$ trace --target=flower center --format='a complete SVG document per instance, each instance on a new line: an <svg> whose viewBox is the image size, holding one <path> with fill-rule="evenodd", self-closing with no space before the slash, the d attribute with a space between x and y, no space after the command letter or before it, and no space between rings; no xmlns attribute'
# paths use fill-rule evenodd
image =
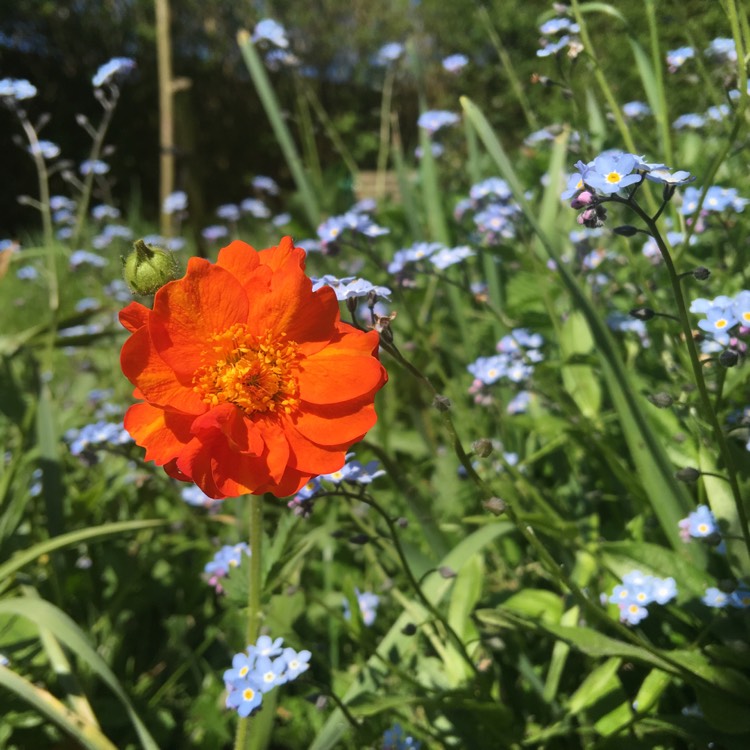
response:
<svg viewBox="0 0 750 750"><path fill-rule="evenodd" d="M615 171L612 171L606 175L606 181L612 184L618 183L622 179L622 175Z"/></svg>
<svg viewBox="0 0 750 750"><path fill-rule="evenodd" d="M208 347L203 353L204 365L198 369L193 379L194 389L204 401L213 407L225 402L232 403L249 414L260 412L291 412L299 402L296 366L298 359L297 344L268 332L261 336L248 332L243 324L235 324L227 330L210 338Z"/></svg>

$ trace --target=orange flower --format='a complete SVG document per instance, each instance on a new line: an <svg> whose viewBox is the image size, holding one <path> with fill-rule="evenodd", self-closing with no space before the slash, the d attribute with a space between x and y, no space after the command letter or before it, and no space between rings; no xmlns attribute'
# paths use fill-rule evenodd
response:
<svg viewBox="0 0 750 750"><path fill-rule="evenodd" d="M269 492L280 497L292 495L315 476L342 468L347 450L375 424L374 396L388 378L377 357L378 333L360 331L341 321L334 291L326 286L313 293L311 280L304 273L305 253L286 236L278 246L259 251L237 240L220 251L216 265L199 258L191 258L184 278L166 284L155 294L153 311L134 301L120 312L120 321L132 333L120 352L123 372L136 387L135 397L144 400L128 409L124 425L138 445L146 448L145 458L163 466L171 477L196 483L207 495L216 498Z"/></svg>

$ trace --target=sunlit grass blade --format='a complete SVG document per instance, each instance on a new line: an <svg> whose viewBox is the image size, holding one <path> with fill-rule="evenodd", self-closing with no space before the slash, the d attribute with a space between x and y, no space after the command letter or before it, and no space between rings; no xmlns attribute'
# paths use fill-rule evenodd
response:
<svg viewBox="0 0 750 750"><path fill-rule="evenodd" d="M469 99L463 97L461 101L467 116L477 129L479 136L503 177L508 183L527 220L551 259L555 262L562 281L573 301L583 314L593 338L609 393L619 417L620 423L634 463L646 494L666 536L673 547L690 556L694 555L680 540L677 526L690 504L685 492L677 483L673 475L673 470L662 445L648 421L609 331L584 291L562 261L524 196L524 190L503 148L483 114Z"/></svg>
<svg viewBox="0 0 750 750"><path fill-rule="evenodd" d="M378 646L376 655L368 659L367 668L344 696L343 701L347 704L374 690L375 686L374 675L383 675L383 660L387 662L404 654L412 648L411 637L404 635L402 631L405 626L412 622L411 616L405 611L396 621ZM458 544L441 561L440 566L446 566L458 573L472 558L500 536L513 531L513 526L508 522L501 521L480 528ZM310 746L309 750L333 750L351 728L340 709L336 709L331 715ZM423 591L432 604L438 604L447 593L453 584L452 580L446 579L435 572L425 579L422 585Z"/></svg>
<svg viewBox="0 0 750 750"><path fill-rule="evenodd" d="M313 228L320 223L320 211L314 192L305 172L305 168L287 126L282 117L280 105L261 60L247 31L241 30L236 37L244 59L273 130L301 197L308 220Z"/></svg>
<svg viewBox="0 0 750 750"><path fill-rule="evenodd" d="M139 737L142 747L148 750L158 750L158 746L135 711L130 701L113 672L89 643L86 637L75 622L62 611L46 601L17 597L0 601L0 616L18 616L26 618L40 627L48 628L55 632L55 637L84 663L112 690L122 704Z"/></svg>
<svg viewBox="0 0 750 750"><path fill-rule="evenodd" d="M0 581L4 580L28 564L36 560L41 556L54 551L77 545L84 542L96 540L119 534L154 528L170 524L169 520L135 520L131 521L115 522L91 527L66 533L32 546L14 555L11 559L0 565Z"/></svg>
<svg viewBox="0 0 750 750"><path fill-rule="evenodd" d="M14 693L76 740L80 745L88 750L117 750L117 746L112 743L97 727L84 722L81 717L69 709L49 692L35 685L5 666L0 665L0 686Z"/></svg>

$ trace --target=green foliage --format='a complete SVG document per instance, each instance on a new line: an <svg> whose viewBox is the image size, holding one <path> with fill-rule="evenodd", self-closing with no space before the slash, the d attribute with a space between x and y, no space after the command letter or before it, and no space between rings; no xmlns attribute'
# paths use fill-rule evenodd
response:
<svg viewBox="0 0 750 750"><path fill-rule="evenodd" d="M374 173L378 223L391 231L380 238L345 232L306 262L311 276L358 274L392 289L390 321L342 305L342 318L382 330L380 355L390 379L377 401L378 424L356 448L357 461L377 460L386 474L367 484L325 481L321 492L296 515L283 500L266 498L255 587L246 557L227 576L210 581L203 568L219 547L245 541L252 511L246 497L196 509L183 502L179 486L128 440L93 440L73 448L78 430L99 420L118 422L133 399L117 358L125 334L116 322L120 260L131 243L117 237L102 253L103 267L72 267L66 242L31 237L0 258L0 637L2 716L0 747L219 748L232 746L237 718L224 707L223 673L246 643L253 596L260 599L262 631L312 653L310 670L266 696L241 745L250 748L384 748L383 732L398 722L426 748L745 748L749 738L750 657L747 607L709 607L701 600L709 587L749 589L747 366L742 338L732 344L743 355L732 369L696 349L691 300L746 290L746 210L687 221L676 195L648 183L608 201L605 229L632 223L636 236L598 235L574 241L575 213L559 198L574 164L613 146L693 172L701 189L717 183L750 198L743 148L748 135L747 96L731 99L725 91L748 80L744 72L702 53L712 36L732 37L740 50L750 48L747 15L738 2L571 3L584 48L577 56L536 57L539 23L554 16L547 3L396 2L383 7L364 2L274 3L263 11L286 24L295 54L319 75L309 78L298 68L269 71L242 27L255 25L245 6L214 1L173 7L176 69L194 82L183 98L178 141L198 159L182 156L191 217L178 266L195 254L216 255L212 242L192 237L222 201L241 199L247 177L262 171L278 177L284 195L269 200L275 214L288 207L296 240L310 236L321 217L349 209L361 170ZM95 3L77 3L64 36L57 4L31 2L35 29L66 63L53 73L45 54L23 60L11 44L2 49L17 69L50 83L42 101L68 120L92 96L87 84L63 99L54 93L66 75L87 79L101 61L95 43L139 50L140 79L112 120L119 184L155 183L156 156L143 145L154 129L151 5L140 1L122 5L125 23ZM504 179L516 208L513 233L491 237L453 207L488 176ZM614 586L635 571L675 582L676 596L633 626L611 597ZM480 385L466 367L503 344L521 348L522 329L543 338L533 372ZM472 256L441 269L424 259L401 277L386 270L395 252L420 240L471 247ZM710 507L718 522L718 536L684 542L678 523L701 503ZM676 115L732 102L728 114L698 133L672 129ZM228 232L260 247L277 242L280 230L270 222L243 217ZM463 110L464 123L431 136L415 122L425 109ZM133 201L126 225L145 235L155 211L150 187ZM657 311L641 335L611 326L612 316L639 307ZM689 72L668 73L663 55L683 43L698 50ZM386 71L369 62L382 42L406 41L405 56ZM641 240L661 241L670 225L695 241L661 243L662 262L643 257ZM473 58L460 77L442 70L441 57L461 50ZM638 98L650 104L652 119L626 118L621 104ZM374 622L357 605L365 590L380 597ZM82 228L82 243L90 249L102 229L92 217ZM554 125L549 143L524 140L539 125ZM95 182L95 198L109 201L112 184ZM2 8L0 32L22 11ZM524 390L529 403L516 414L507 409ZM64 189L60 170L49 172L51 190ZM689 484L674 475L685 468L698 471ZM699 265L713 273L701 281L691 272ZM60 142L75 151L80 145L67 133Z"/></svg>

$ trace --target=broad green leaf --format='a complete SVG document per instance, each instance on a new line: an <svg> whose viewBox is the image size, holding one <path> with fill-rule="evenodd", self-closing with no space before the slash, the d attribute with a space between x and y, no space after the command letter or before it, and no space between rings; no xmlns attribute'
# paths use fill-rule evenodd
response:
<svg viewBox="0 0 750 750"><path fill-rule="evenodd" d="M593 420L598 417L601 406L601 389L598 376L590 365L569 363L578 356L590 354L594 348L594 342L583 314L578 311L573 311L563 325L559 337L559 343L562 354L566 362L561 369L563 382L567 391L585 417Z"/></svg>
<svg viewBox="0 0 750 750"><path fill-rule="evenodd" d="M168 525L170 522L166 520L138 520L134 521L114 522L67 533L37 544L15 555L9 560L0 566L0 583L21 568L37 559L41 556L59 549L74 546L80 543L104 538L110 536Z"/></svg>
<svg viewBox="0 0 750 750"><path fill-rule="evenodd" d="M750 570L750 556L742 538L741 523L730 485L726 480L712 474L721 474L715 464L715 452L701 444L699 455L699 467L702 472L701 480L705 487L708 504L715 516L724 535L729 561L736 575L740 577Z"/></svg>
<svg viewBox="0 0 750 750"><path fill-rule="evenodd" d="M116 746L95 726L86 723L76 714L69 709L50 693L28 681L10 669L0 665L0 685L14 693L76 740L80 745L88 750L117 750Z"/></svg>
<svg viewBox="0 0 750 750"><path fill-rule="evenodd" d="M663 578L674 577L678 587L678 601L703 595L707 586L712 585L713 577L705 570L695 566L676 553L659 545L642 542L604 542L601 546L604 563L620 576L635 568L645 573Z"/></svg>
<svg viewBox="0 0 750 750"><path fill-rule="evenodd" d="M569 699L567 707L570 712L574 714L584 711L612 691L622 692L622 686L617 676L617 672L621 665L621 660L617 658L611 658L589 672L581 684Z"/></svg>
<svg viewBox="0 0 750 750"><path fill-rule="evenodd" d="M396 621L377 647L377 653L368 660L366 668L355 683L342 698L347 705L358 697L375 689L375 677L381 678L385 673L382 660L398 662L413 646L413 640L401 632L404 627L412 622L410 613L403 613ZM514 527L507 521L499 521L493 524L481 527L457 544L442 560L439 565L449 567L458 573L471 558L500 536L512 532ZM331 715L310 746L309 750L331 750L339 745L340 740L351 728L339 708ZM426 578L422 584L422 589L425 595L433 604L438 605L452 585L452 579L445 579L436 572Z"/></svg>
<svg viewBox="0 0 750 750"><path fill-rule="evenodd" d="M557 594L548 590L524 588L511 596L500 606L523 616L554 624L559 623L562 616L563 604L562 598Z"/></svg>
<svg viewBox="0 0 750 750"><path fill-rule="evenodd" d="M58 640L68 648L98 676L112 690L123 705L138 735L142 745L147 750L158 750L158 746L135 711L129 699L120 685L116 677L101 657L92 647L76 623L63 612L46 601L22 598L11 598L0 601L0 616L19 616L30 620L38 626L50 629Z"/></svg>
<svg viewBox="0 0 750 750"><path fill-rule="evenodd" d="M672 546L687 557L698 558L698 553L683 544L680 539L677 524L690 504L685 491L675 480L672 467L661 443L651 426L643 410L641 397L637 395L612 337L603 320L603 316L593 306L587 294L559 257L525 197L523 188L500 142L483 114L468 98L462 97L461 102L467 116L477 129L479 136L513 193L527 220L549 256L557 265L559 275L576 306L584 315L594 341L595 348L600 358L603 377L615 408L636 470L652 508Z"/></svg>

